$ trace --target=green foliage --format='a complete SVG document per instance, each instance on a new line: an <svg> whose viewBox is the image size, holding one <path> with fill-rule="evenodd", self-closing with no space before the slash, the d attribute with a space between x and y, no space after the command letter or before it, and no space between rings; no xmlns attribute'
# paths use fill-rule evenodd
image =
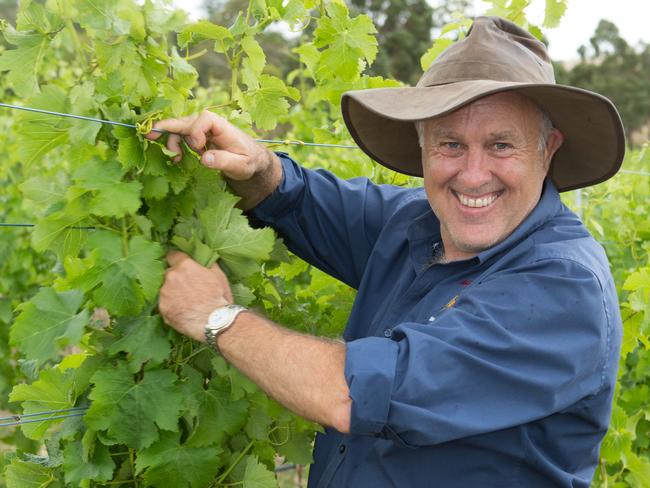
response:
<svg viewBox="0 0 650 488"><path fill-rule="evenodd" d="M617 486L639 488L650 485L650 460L648 456L650 424L650 287L650 229L647 218L646 203L650 190L650 177L646 175L650 164L650 152L647 145L640 150L629 153L623 165L623 170L632 173L622 173L602 184L583 190L584 220L593 234L604 246L611 263L615 281L618 287L624 331L617 389L610 428L603 442L600 453L601 463L594 480L594 487Z"/></svg>
<svg viewBox="0 0 650 488"><path fill-rule="evenodd" d="M290 255L269 229L251 229L219 175L202 167L189 150L178 165L162 145L142 139L154 119L191 114L209 105L247 131L265 129L289 139L350 144L338 107L345 90L400 85L371 71L378 54L377 37L386 41L416 17L401 25L393 8L384 25L337 2L259 0L221 22L189 22L161 2L122 0L38 2L25 0L3 32L7 48L0 51L0 86L9 102L138 124L139 131L28 113L0 114L0 142L6 149L0 169L0 216L4 222L37 222L35 230L1 231L0 256L0 408L26 414L89 405L83 416L30 424L0 432L0 487L103 486L108 483L190 488L239 484L254 488L276 486L276 455L288 463L308 464L316 426L287 412L213 352L166 328L156 310L157 294L164 275L164 253L178 247L206 266L218 261L228 272L237 302L255 307L275 321L309 333L333 337L341 334L355 293ZM611 431L603 445L597 484L647 486L649 359L647 306L650 288L645 205L648 181L623 175L587 193L586 221L607 248L620 289L626 332L620 384ZM306 165L331 168L344 178L367 174L377 182L412 186L416 181L374 165L358 151L337 149L325 152L298 147L292 153ZM281 20L303 31L289 67L273 65L279 58L267 48L268 28ZM202 60L204 46L221 64L220 82L206 90L197 86L198 74L192 64ZM492 1L494 9L534 30L523 13L528 1ZM460 14L441 30L442 42L462 36L468 21ZM547 25L554 24L564 11L565 1L547 0ZM648 164L643 152L626 162L634 170ZM424 65L436 56L430 51Z"/></svg>
<svg viewBox="0 0 650 488"><path fill-rule="evenodd" d="M1 170L12 177L3 186L3 218L37 223L32 231L14 232L12 241L4 241L0 318L13 350L2 346L3 393L15 386L2 407L29 413L89 406L82 416L25 424L2 436L17 452L2 456L6 486L82 486L134 480L141 486L198 487L238 483L251 487L274 486L276 454L288 462L309 463L315 426L290 414L210 351L166 328L155 308L164 273L164 253L178 247L206 266L218 261L230 275L238 302L265 310L267 314L305 328L298 299L282 300L281 295L291 288L306 298L309 286L323 298L313 304L319 322L308 322L311 332L337 336L344 324L353 293L307 268L287 280L278 272L294 262L270 229L252 229L218 174L201 166L188 149L178 165L162 144L143 139L155 119L189 114L217 100L230 111L224 114L248 131L252 124L270 130L287 121L308 84L323 90L309 102L325 127L334 122L328 101L357 84L380 86L384 81L361 74L376 52L372 23L365 16L351 16L342 4L327 4L313 42L313 73L305 64L292 80L303 80L298 86L267 71L267 56L257 39L272 22L283 19L295 24L315 6L304 2L256 2L229 27L203 21L186 25L180 15L155 2L68 0L64 2L22 2L15 27L7 24L3 34L11 46L0 54L5 92L19 104L137 124L138 131L32 113L6 113L8 158ZM196 43L207 41L228 62L230 85L207 92L198 90L189 52ZM30 70L19 69L18 59L29 60ZM169 42L177 32L178 46ZM299 117L294 130L303 130Z"/></svg>

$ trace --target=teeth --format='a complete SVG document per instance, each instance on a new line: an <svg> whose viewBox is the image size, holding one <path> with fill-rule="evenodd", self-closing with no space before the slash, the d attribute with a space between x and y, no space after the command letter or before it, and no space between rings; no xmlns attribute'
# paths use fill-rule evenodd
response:
<svg viewBox="0 0 650 488"><path fill-rule="evenodd" d="M470 198L457 192L457 195L464 206L475 208L480 208L488 206L496 200L498 196L497 194L493 194L489 196L481 198L476 199Z"/></svg>

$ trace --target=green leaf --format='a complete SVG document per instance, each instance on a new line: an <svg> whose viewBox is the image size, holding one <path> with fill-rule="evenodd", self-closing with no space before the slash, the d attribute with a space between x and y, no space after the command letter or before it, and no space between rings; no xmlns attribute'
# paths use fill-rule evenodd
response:
<svg viewBox="0 0 650 488"><path fill-rule="evenodd" d="M119 141L118 152L118 160L124 169L128 169L141 168L144 164L144 153L142 144L137 136L135 130L122 127L116 127L113 130Z"/></svg>
<svg viewBox="0 0 650 488"><path fill-rule="evenodd" d="M188 25L182 29L178 36L178 43L181 48L185 48L192 43L197 43L204 40L208 40L223 41L227 39L232 39L232 33L226 28L212 23L206 20L202 20L196 23Z"/></svg>
<svg viewBox="0 0 650 488"><path fill-rule="evenodd" d="M25 181L19 185L21 192L26 198L35 202L43 209L47 209L47 207L58 201L61 201L65 196L65 191L58 183L50 178L46 178L41 176L35 176Z"/></svg>
<svg viewBox="0 0 650 488"><path fill-rule="evenodd" d="M57 358L61 348L78 343L89 320L88 312L84 310L77 312L84 300L83 293L76 291L70 291L58 293L51 288L42 288L30 301L19 306L20 313L11 330L11 343L17 346L26 358L35 360L40 364Z"/></svg>
<svg viewBox="0 0 650 488"><path fill-rule="evenodd" d="M25 414L37 413L46 411L67 409L73 407L75 402L73 387L74 370L63 371L60 367L41 370L38 379L31 384L15 385L9 397L11 402L23 402L22 407ZM51 428L62 422L62 420L50 421L40 423L29 423L21 426L24 434L31 439L42 439L47 431Z"/></svg>
<svg viewBox="0 0 650 488"><path fill-rule="evenodd" d="M238 276L247 276L259 270L258 262L269 258L275 242L275 237L272 229L252 229L239 209L234 208L235 197L225 192L213 194L207 207L199 212L199 219L202 225L205 244L216 253L231 272Z"/></svg>
<svg viewBox="0 0 650 488"><path fill-rule="evenodd" d="M142 194L143 198L159 200L165 197L169 191L169 182L167 178L163 176L146 176L141 179L143 186Z"/></svg>
<svg viewBox="0 0 650 488"><path fill-rule="evenodd" d="M271 471L264 465L258 461L257 457L253 456L248 456L247 458L243 482L243 488L273 488L277 487L277 481L274 473Z"/></svg>
<svg viewBox="0 0 650 488"><path fill-rule="evenodd" d="M147 485L174 488L202 488L208 486L215 477L221 465L218 455L222 452L221 448L213 446L209 447L191 447L180 443L180 433L165 432L161 434L159 441L139 453L136 463L136 472L141 474L144 470L144 478Z"/></svg>
<svg viewBox="0 0 650 488"><path fill-rule="evenodd" d="M227 387L220 384L218 380L213 379L205 390L201 386L192 391L192 400L196 407L194 428L187 441L187 445L199 447L215 444L221 444L227 436L232 435L241 430L246 423L249 403L244 400L238 400L232 401Z"/></svg>
<svg viewBox="0 0 650 488"><path fill-rule="evenodd" d="M291 428L289 439L276 447L279 454L285 457L286 462L304 465L313 463L312 449L314 436L313 431L300 431L298 432Z"/></svg>
<svg viewBox="0 0 650 488"><path fill-rule="evenodd" d="M44 156L53 149L68 142L68 135L69 121L60 117L50 115L28 112L20 112L16 117L16 132L18 136L18 154L26 166L41 162ZM27 101L30 107L60 112L67 112L66 93L56 86L50 85L44 87L42 93Z"/></svg>
<svg viewBox="0 0 650 488"><path fill-rule="evenodd" d="M116 354L122 352L128 353L129 369L132 373L139 371L142 365L147 362L151 365L159 365L168 358L171 351L171 346L166 336L163 323L159 316L141 318L133 318L120 321L115 327L115 331L123 335L119 340L112 344L108 350L109 354Z"/></svg>
<svg viewBox="0 0 650 488"><path fill-rule="evenodd" d="M324 48L318 69L321 77L338 77L346 81L353 81L358 79L363 66L362 62L363 58L369 65L373 63L377 53L377 40L371 35L377 32L371 19L364 14L350 19L347 7L343 4L332 2L327 7L327 12L330 16L321 17L318 22L318 26L314 33L314 45L318 48Z"/></svg>
<svg viewBox="0 0 650 488"><path fill-rule="evenodd" d="M119 317L139 314L144 306L144 297L142 292L134 280L130 277L116 264L105 269L101 276L101 286L94 291L93 296L94 301L103 306L113 315Z"/></svg>
<svg viewBox="0 0 650 488"><path fill-rule="evenodd" d="M564 15L566 11L567 7L567 0L546 0L545 16L543 24L545 27L552 28L558 27L561 19Z"/></svg>
<svg viewBox="0 0 650 488"><path fill-rule="evenodd" d="M48 249L54 251L62 261L67 256L77 256L88 236L89 230L84 228L84 221L87 217L87 212L82 203L79 199L73 199L61 210L54 211L38 221L31 235L32 244L35 250L40 252Z"/></svg>
<svg viewBox="0 0 650 488"><path fill-rule="evenodd" d="M122 266L127 274L138 281L142 288L142 292L146 300L152 301L157 296L160 286L162 285L164 272L164 265L162 261L163 254L163 250L161 245L155 242L149 241L140 236L136 236L129 241L128 248L128 254Z"/></svg>
<svg viewBox="0 0 650 488"><path fill-rule="evenodd" d="M159 429L177 431L182 402L182 398L176 387L176 377L171 371L165 370L144 371L142 380L136 382L123 361L114 366L104 367L94 374L91 380L94 386L88 398L93 402L85 417L86 424L97 431L106 431L108 438L114 442L123 444L140 450L149 446L159 439Z"/></svg>
<svg viewBox="0 0 650 488"><path fill-rule="evenodd" d="M250 64L256 74L261 74L266 63L266 57L262 48L253 36L245 36L241 41L242 48L250 60Z"/></svg>
<svg viewBox="0 0 650 488"><path fill-rule="evenodd" d="M18 31L9 25L4 31L5 40L18 48L5 51L0 55L0 71L9 71L7 79L17 94L24 98L29 97L39 92L37 77L44 56L50 44L50 40L46 34Z"/></svg>
<svg viewBox="0 0 650 488"><path fill-rule="evenodd" d="M115 468L115 464L107 447L99 443L95 443L91 457L89 458L83 455L81 442L73 442L66 445L63 451L64 460L63 465L66 483L72 484L75 486L80 486L82 481L91 480L101 482L107 481L111 479Z"/></svg>
<svg viewBox="0 0 650 488"><path fill-rule="evenodd" d="M141 205L140 196L142 184L136 181L125 182L121 181L125 171L115 161L102 161L98 159L94 159L78 169L74 176L78 187L92 192L92 196L89 202L89 209L94 215L109 217L122 217L128 214L134 214Z"/></svg>
<svg viewBox="0 0 650 488"><path fill-rule="evenodd" d="M432 47L421 57L420 62L423 71L426 71L437 57L455 41L447 38L438 38L434 43Z"/></svg>
<svg viewBox="0 0 650 488"><path fill-rule="evenodd" d="M289 105L287 99L298 100L300 95L297 89L285 85L283 81L274 76L263 74L256 79L259 83L259 87L254 87L243 93L240 102L242 108L250 114L257 127L263 129L271 129L276 126L278 118L288 113Z"/></svg>
<svg viewBox="0 0 650 488"><path fill-rule="evenodd" d="M6 467L5 474L5 481L8 488L60 488L61 486L57 480L53 469L42 465L31 462L26 462L16 458Z"/></svg>

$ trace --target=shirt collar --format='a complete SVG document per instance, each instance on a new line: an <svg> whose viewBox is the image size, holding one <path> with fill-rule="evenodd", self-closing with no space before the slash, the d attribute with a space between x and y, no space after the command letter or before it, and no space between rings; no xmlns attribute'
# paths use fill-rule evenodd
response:
<svg viewBox="0 0 650 488"><path fill-rule="evenodd" d="M543 186L541 198L533 210L515 230L505 239L494 246L467 260L469 263L477 261L481 264L505 250L512 248L515 244L524 239L535 230L561 211L562 205L558 191L548 177ZM430 208L426 212L415 218L408 228L407 234L411 251L411 257L417 269L431 259L432 245L441 239L439 220Z"/></svg>

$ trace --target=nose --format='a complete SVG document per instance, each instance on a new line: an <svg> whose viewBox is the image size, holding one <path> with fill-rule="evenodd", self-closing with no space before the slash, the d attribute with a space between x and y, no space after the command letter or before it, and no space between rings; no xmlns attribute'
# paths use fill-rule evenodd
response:
<svg viewBox="0 0 650 488"><path fill-rule="evenodd" d="M489 163L489 158L484 148L470 146L466 152L464 160L456 179L458 183L468 190L478 190L490 183L493 177Z"/></svg>

